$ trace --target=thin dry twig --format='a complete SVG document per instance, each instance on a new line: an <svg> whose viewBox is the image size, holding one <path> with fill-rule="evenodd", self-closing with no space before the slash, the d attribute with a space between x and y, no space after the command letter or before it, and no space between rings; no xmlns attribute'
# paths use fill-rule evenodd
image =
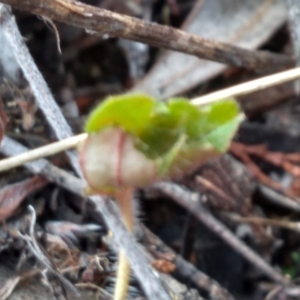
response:
<svg viewBox="0 0 300 300"><path fill-rule="evenodd" d="M111 37L119 37L144 43L157 47L169 49L194 55L205 59L236 66L243 67L262 72L286 69L294 65L294 60L287 56L256 51L252 51L211 40L167 26L165 26L112 12L101 8L86 5L80 2L60 0L30 0L26 1L12 0L2 0L1 2L8 4L18 9L23 10L52 19L83 28L90 32L100 35L105 35Z"/></svg>
<svg viewBox="0 0 300 300"><path fill-rule="evenodd" d="M299 153L292 153L288 154L281 152L276 152L268 150L268 146L264 144L248 145L234 141L231 145L230 149L235 148L237 149L234 152L246 153L248 155L252 155L260 158L278 167L282 168L282 169L296 177L300 176L300 167L290 161L290 158L299 160Z"/></svg>
<svg viewBox="0 0 300 300"><path fill-rule="evenodd" d="M247 153L240 151L233 145L236 143L232 143L230 147L230 152L235 156L239 158L247 167L251 172L260 182L273 188L277 190L283 190L282 186L277 182L274 181L268 176L264 173L262 171L258 166Z"/></svg>
<svg viewBox="0 0 300 300"><path fill-rule="evenodd" d="M290 282L281 275L278 271L273 268L264 260L251 249L241 241L228 229L219 221L213 217L211 213L202 205L198 195L185 190L179 186L171 183L161 182L154 186L164 193L172 198L177 203L185 208L190 212L201 222L233 248L239 253L246 259L260 270L266 275L273 280L282 284L287 284Z"/></svg>
<svg viewBox="0 0 300 300"><path fill-rule="evenodd" d="M25 153L19 155L15 157L11 157L0 161L0 172L6 171L16 167L24 164L30 161L35 160L56 154L60 152L68 150L77 147L81 142L87 138L87 134L84 133L79 135L68 138L61 141L46 145L29 151Z"/></svg>
<svg viewBox="0 0 300 300"><path fill-rule="evenodd" d="M196 98L192 100L192 103L196 105L205 105L214 102L218 100L227 98L240 96L244 95L264 89L290 81L298 79L300 76L300 67L297 67L290 70L278 73L244 83L225 89Z"/></svg>

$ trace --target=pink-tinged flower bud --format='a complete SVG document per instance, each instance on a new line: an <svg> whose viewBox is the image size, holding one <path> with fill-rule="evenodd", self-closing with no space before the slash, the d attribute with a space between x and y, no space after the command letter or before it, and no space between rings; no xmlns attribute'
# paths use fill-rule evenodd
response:
<svg viewBox="0 0 300 300"><path fill-rule="evenodd" d="M86 180L92 190L98 192L109 193L121 187L142 187L150 185L155 181L157 174L157 170L155 161L149 159L141 152L134 147L134 138L119 127L111 127L103 130L98 133L89 134L88 138L81 144L80 155L80 163Z"/></svg>

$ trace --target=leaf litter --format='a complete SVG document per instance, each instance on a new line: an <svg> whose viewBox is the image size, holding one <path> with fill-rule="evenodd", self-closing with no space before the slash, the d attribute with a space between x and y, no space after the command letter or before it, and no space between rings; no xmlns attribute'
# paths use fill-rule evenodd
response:
<svg viewBox="0 0 300 300"><path fill-rule="evenodd" d="M105 242L107 231L104 223L96 224L91 210L81 198L60 187L54 192L57 187L38 176L28 179L28 175L23 170L18 179L9 182L0 190L2 210L1 217L5 223L1 229L4 238L1 242L1 256L7 257L12 248L19 254L17 260L20 269L6 278L1 291L4 297L18 298L27 289L19 283L22 276L21 269L30 266L38 271L35 282L27 283L37 291L47 286L45 299L65 299L72 290L61 275L78 288L84 299L109 298L113 290L116 258L112 245ZM277 267L294 267L293 274L297 274L297 267L291 264L290 253L297 250L297 234L293 240L294 245L288 244L289 238L286 232L259 224L248 224L245 217L258 216L297 219L297 215L290 217L289 211L283 212L274 207L269 208L256 190L260 182L249 175L249 164L238 166L231 158L224 164L224 158L206 163L191 176L180 182L197 194L216 216L236 233L239 239L249 241L267 261L274 259ZM137 192L139 198L145 200L141 204L142 213L146 215L146 224L158 236L179 253L185 261L200 269L219 282L211 283L220 292L217 296L210 294L209 299L232 299L226 288L238 299L242 295L245 299L263 299L266 294L276 290L278 286L262 286L266 282L261 273L245 266L244 260L208 231L201 229L200 223L175 204L167 197L150 190ZM74 57L65 62L57 55L55 46L47 48L46 44L55 45L55 37L30 16L19 13L18 18L25 36L34 26L38 26L28 43L36 60L55 95L59 95L63 87L72 90L70 102L83 103L78 115L83 118L89 110L114 89L114 82L126 90L132 81L123 55L113 41L94 40L93 44L77 51ZM239 12L248 7L230 0L231 14L243 19L246 40L251 33L256 38L251 47L264 43L286 19L286 13L279 2L254 3L248 15ZM275 165L274 150L265 147L262 152L259 144L249 146L242 130L237 137L244 142L244 152L254 157L253 164L262 171L268 179L274 181L272 173L277 173L276 183L281 188L289 175L297 177L297 156L293 155L298 149L285 154L279 143ZM203 83L218 87L218 83L209 79L223 72L224 66L213 67L214 63L210 63L209 71L203 78L189 72L175 81L172 76L183 74L174 70L172 61L160 83L168 82L167 90L153 88L152 72L146 74L145 82L150 82L151 93L159 92L161 97L177 94ZM30 147L47 143L55 139L44 118L40 113L33 110L35 122L19 124L8 113L8 134ZM85 38L85 34L66 27L66 35L61 35L62 51L75 40L72 47ZM189 19L192 25L198 14L212 20L207 12L210 5L221 8L217 0L190 6L196 9ZM158 262L168 272L176 270L179 279L189 264L184 263L182 268L175 267L163 258L157 258L153 263ZM222 216L221 211L234 212L244 217L244 222L240 227ZM248 72L242 71L236 75L219 77L223 85L232 85L238 75L249 79ZM82 119L70 114L66 117L75 131L83 129ZM139 283L132 280L130 291L133 299L143 296ZM170 20L175 17L184 3L176 1L164 4L171 5ZM32 204L38 213L37 223L32 222L32 210L29 215L22 201ZM252 288L250 298L245 291L244 284L250 277L260 284ZM50 161L60 168L71 169L65 159L54 157ZM201 283L197 288L201 295L210 290L210 285ZM258 129L251 134L270 140L271 136ZM277 292L284 297L298 291L284 288ZM153 8L153 18L159 19L161 12L156 2ZM103 61L92 61L99 50L103 51ZM224 27L226 31L228 22L235 24L240 30L240 24L227 17ZM3 96L5 111L7 112L7 98L14 98L6 92ZM76 91L85 91L84 97L75 100ZM48 200L56 198L58 207L51 207ZM207 26L215 26L212 30L220 30L215 24L201 22ZM253 18L257 21L251 28L246 26ZM297 202L297 194L285 194ZM186 285L191 278L186 272L184 281ZM74 35L73 41L68 40L68 35L73 31ZM227 35L238 34L235 30L228 30ZM260 128L265 128L264 121L258 120ZM265 166L257 157L274 166ZM104 84L94 89L96 80ZM282 239L287 249L277 245ZM177 66L190 66L180 60ZM267 28L263 34L257 34L262 27ZM62 108L63 100L58 96L57 101ZM39 45L38 36L43 36L43 42ZM294 165L294 169L288 164L283 165L284 160ZM41 271L40 266L47 264L47 269ZM121 73L115 65L123 65ZM285 136L286 140L294 141L291 136ZM256 113L261 119L267 115ZM207 37L218 39L214 34ZM195 299L202 299L198 293ZM32 225L36 232L33 237ZM10 263L5 261L3 267ZM42 249L46 249L47 256Z"/></svg>

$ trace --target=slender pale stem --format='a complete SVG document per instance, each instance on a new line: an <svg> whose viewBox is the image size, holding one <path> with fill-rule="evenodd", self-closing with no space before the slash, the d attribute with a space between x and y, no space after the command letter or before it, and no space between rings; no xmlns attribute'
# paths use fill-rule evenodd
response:
<svg viewBox="0 0 300 300"><path fill-rule="evenodd" d="M208 104L228 98L233 97L239 96L247 94L273 86L277 85L300 78L300 67L298 67L290 70L263 77L255 80L250 81L225 89L212 93L196 98L191 100L191 103L197 106L200 106Z"/></svg>
<svg viewBox="0 0 300 300"><path fill-rule="evenodd" d="M127 296L128 288L130 277L130 266L126 255L124 251L120 250L119 254L119 258L117 274L117 278L116 285L114 293L114 300L125 300ZM132 196L133 188L125 188L118 192L115 197L119 205L120 210L123 221L128 231L132 233L134 225L134 220L133 201Z"/></svg>
<svg viewBox="0 0 300 300"><path fill-rule="evenodd" d="M130 265L127 258L126 253L122 250L120 250L118 256L118 267L116 280L116 284L114 292L114 296L113 300L125 300L127 296L130 277Z"/></svg>
<svg viewBox="0 0 300 300"><path fill-rule="evenodd" d="M133 219L134 214L132 202L132 198L133 188L129 187L131 188L126 187L128 188L123 188L115 194L115 197L119 205L119 206L123 220L124 223L128 231L132 233L134 224L134 217Z"/></svg>
<svg viewBox="0 0 300 300"><path fill-rule="evenodd" d="M46 145L35 149L19 155L10 157L6 159L0 160L0 172L2 172L24 164L30 161L37 160L37 159L53 155L61 152L78 146L82 141L86 139L88 135L85 133L76 136Z"/></svg>

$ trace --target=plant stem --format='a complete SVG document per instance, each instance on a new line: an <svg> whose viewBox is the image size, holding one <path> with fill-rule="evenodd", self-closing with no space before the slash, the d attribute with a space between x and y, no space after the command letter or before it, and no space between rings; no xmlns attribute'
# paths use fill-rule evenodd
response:
<svg viewBox="0 0 300 300"><path fill-rule="evenodd" d="M125 253L123 250L120 250L119 255L119 262L117 274L117 278L116 285L114 293L114 300L126 300L128 288L130 276L130 266ZM132 199L133 188L125 188L116 193L115 197L119 205L120 210L123 221L127 230L131 233L133 232L134 220L133 202Z"/></svg>
<svg viewBox="0 0 300 300"><path fill-rule="evenodd" d="M118 260L119 260L118 264L117 277L116 286L114 292L114 300L125 300L127 296L129 282L130 274L130 266L125 253L123 250L120 250L118 256Z"/></svg>

